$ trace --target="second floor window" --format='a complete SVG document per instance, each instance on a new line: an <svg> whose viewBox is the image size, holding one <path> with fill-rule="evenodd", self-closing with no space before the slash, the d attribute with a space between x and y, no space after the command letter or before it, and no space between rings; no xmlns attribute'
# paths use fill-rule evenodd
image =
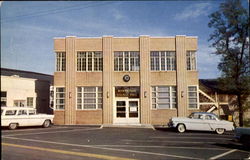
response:
<svg viewBox="0 0 250 160"><path fill-rule="evenodd" d="M56 55L56 71L65 71L66 69L66 53L64 52L57 52Z"/></svg>
<svg viewBox="0 0 250 160"><path fill-rule="evenodd" d="M186 55L187 63L187 70L196 70L196 52L194 51L187 51Z"/></svg>
<svg viewBox="0 0 250 160"><path fill-rule="evenodd" d="M171 71L176 70L176 59L175 52L173 51L151 51L150 53L151 67L151 71Z"/></svg>
<svg viewBox="0 0 250 160"><path fill-rule="evenodd" d="M78 52L77 55L77 71L102 71L103 69L103 61L102 52Z"/></svg>
<svg viewBox="0 0 250 160"><path fill-rule="evenodd" d="M114 52L114 70L117 71L139 71L140 63L139 52L135 51L116 51L118 52Z"/></svg>

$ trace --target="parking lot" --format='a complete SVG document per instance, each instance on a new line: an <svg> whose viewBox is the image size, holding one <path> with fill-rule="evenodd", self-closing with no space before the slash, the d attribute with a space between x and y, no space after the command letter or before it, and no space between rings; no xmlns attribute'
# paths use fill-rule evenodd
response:
<svg viewBox="0 0 250 160"><path fill-rule="evenodd" d="M236 142L233 141L233 133L230 132L223 135L218 135L211 132L190 132L180 133L167 129L158 129L154 130L150 128L101 128L98 126L93 127L83 126L53 126L50 128L42 128L36 127L30 128L23 128L12 130L2 129L2 159L5 160L23 159L28 160L38 160L57 159L61 160L96 159L118 160L133 159L141 159L145 160L160 159L247 159L250 155L249 149Z"/></svg>

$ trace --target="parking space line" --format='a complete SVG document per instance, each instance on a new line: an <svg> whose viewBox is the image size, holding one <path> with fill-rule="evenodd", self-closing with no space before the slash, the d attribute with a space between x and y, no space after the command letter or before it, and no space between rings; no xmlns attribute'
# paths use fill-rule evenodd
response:
<svg viewBox="0 0 250 160"><path fill-rule="evenodd" d="M157 143L161 142L162 144L162 142L173 143L181 143L196 144L211 144L216 142L210 142L212 141L206 142L200 142L186 141L161 141L147 140L136 140L124 139L121 141L136 142L146 142L153 143Z"/></svg>
<svg viewBox="0 0 250 160"><path fill-rule="evenodd" d="M88 157L101 159L110 160L136 160L134 159L126 158L111 156L99 154L88 153L80 152L74 152L65 150L61 150L48 148L37 147L31 146L21 145L6 143L2 143L3 146L7 146L21 148L29 149L34 150L44 151L56 153L66 154L75 156Z"/></svg>
<svg viewBox="0 0 250 160"><path fill-rule="evenodd" d="M184 149L199 150L222 150L224 151L229 149L221 148L211 148L203 147L205 148L197 147L181 147L165 146L146 146L142 145L144 146L129 145L93 145L96 146L111 147L127 147L132 148L130 147L135 148L163 148L178 149Z"/></svg>
<svg viewBox="0 0 250 160"><path fill-rule="evenodd" d="M76 129L68 130L64 131L66 130L60 131L56 131L48 132L44 132L32 133L28 133L24 134L26 133L17 134L13 134L7 135L8 136L7 137L12 136L27 135L35 135L39 134L54 133L69 132L77 131L82 130L88 131L91 130L98 130L101 128L85 128L81 129ZM6 136L2 136L2 137L6 137Z"/></svg>
<svg viewBox="0 0 250 160"><path fill-rule="evenodd" d="M7 136L3 138L12 139L27 141L43 143L53 144L60 145L72 146L79 147L92 148L106 150L114 151L125 152L136 153L140 154L144 154L160 156L176 158L186 159L199 160L201 159L199 158L185 156L182 156L170 154L166 154L151 152L140 151L132 150L121 149L113 148L97 147L99 146L83 145L75 144L65 143L57 142L47 141L31 139L20 138L14 137L7 137Z"/></svg>
<svg viewBox="0 0 250 160"><path fill-rule="evenodd" d="M237 149L233 149L233 150L228 151L224 153L220 154L216 156L214 156L208 159L212 160L217 159L229 154L234 152L238 150Z"/></svg>
<svg viewBox="0 0 250 160"><path fill-rule="evenodd" d="M157 139L174 139L172 138L179 139L219 139L223 140L221 139L226 140L230 140L233 138L229 139L231 138L213 138L203 137L205 138L201 137L186 137L182 136L182 137L173 136L169 136L167 137L152 137L150 138Z"/></svg>

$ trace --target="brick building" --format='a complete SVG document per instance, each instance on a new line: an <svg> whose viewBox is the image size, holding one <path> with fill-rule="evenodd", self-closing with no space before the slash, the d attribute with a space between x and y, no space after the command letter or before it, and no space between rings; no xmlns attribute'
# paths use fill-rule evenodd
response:
<svg viewBox="0 0 250 160"><path fill-rule="evenodd" d="M168 37L152 37L148 36L130 37L119 37L107 36L92 38L85 38L70 36L54 39L54 50L56 54L56 70L54 74L54 113L55 115L54 124L128 124L151 125L162 125L167 123L172 116L187 116L191 112L199 110L199 98L198 93L199 87L198 74L196 62L197 37L182 36Z"/></svg>

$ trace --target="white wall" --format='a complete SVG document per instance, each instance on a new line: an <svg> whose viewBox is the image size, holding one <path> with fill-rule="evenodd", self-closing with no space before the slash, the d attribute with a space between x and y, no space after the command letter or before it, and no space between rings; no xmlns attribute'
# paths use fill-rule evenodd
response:
<svg viewBox="0 0 250 160"><path fill-rule="evenodd" d="M37 94L35 92L35 83L36 79L24 78L19 77L15 76L1 76L1 91L6 91L7 93L7 106L14 106L14 100L23 100L27 101L27 97L33 97L33 105L35 108Z"/></svg>

